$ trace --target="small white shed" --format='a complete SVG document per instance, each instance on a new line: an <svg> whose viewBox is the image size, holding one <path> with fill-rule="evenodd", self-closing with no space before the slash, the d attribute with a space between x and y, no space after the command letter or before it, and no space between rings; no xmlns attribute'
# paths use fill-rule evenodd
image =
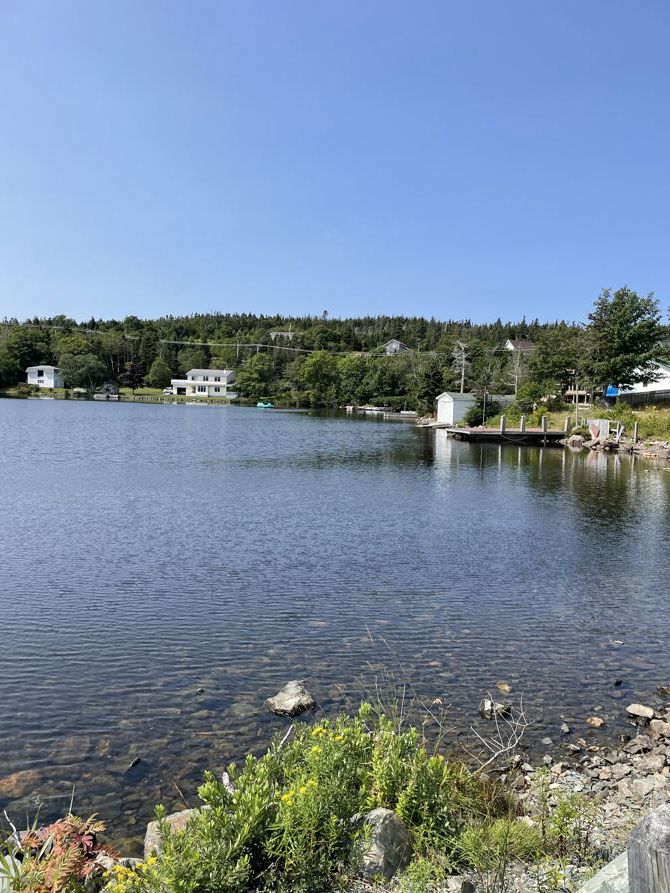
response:
<svg viewBox="0 0 670 893"><path fill-rule="evenodd" d="M26 368L27 384L45 388L64 388L64 380L58 368L51 365L44 365Z"/></svg>
<svg viewBox="0 0 670 893"><path fill-rule="evenodd" d="M467 412L476 402L476 397L471 393L444 392L436 398L437 410L437 423L454 425L462 421Z"/></svg>

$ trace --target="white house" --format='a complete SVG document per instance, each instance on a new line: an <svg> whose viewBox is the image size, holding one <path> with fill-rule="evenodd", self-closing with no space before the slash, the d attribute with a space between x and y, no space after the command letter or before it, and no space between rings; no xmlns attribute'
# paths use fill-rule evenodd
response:
<svg viewBox="0 0 670 893"><path fill-rule="evenodd" d="M656 402L665 402L670 401L670 363L658 361L654 363L656 380L637 383L626 389L618 391L620 399L632 405L652 404Z"/></svg>
<svg viewBox="0 0 670 893"><path fill-rule="evenodd" d="M27 384L37 386L43 388L64 388L64 381L58 368L50 365L39 365L41 366L30 367L26 368Z"/></svg>
<svg viewBox="0 0 670 893"><path fill-rule="evenodd" d="M235 371L223 369L190 369L184 379L171 379L173 394L187 396L223 398L232 396L230 389L235 379Z"/></svg>

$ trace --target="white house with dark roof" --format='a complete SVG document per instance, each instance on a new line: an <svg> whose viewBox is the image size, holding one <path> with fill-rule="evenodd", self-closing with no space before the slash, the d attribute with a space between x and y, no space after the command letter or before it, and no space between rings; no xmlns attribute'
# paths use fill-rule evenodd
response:
<svg viewBox="0 0 670 893"><path fill-rule="evenodd" d="M26 379L28 384L42 388L52 389L64 387L64 380L58 368L51 365L43 365L26 368Z"/></svg>
<svg viewBox="0 0 670 893"><path fill-rule="evenodd" d="M186 374L186 378L180 379L176 378L171 380L174 395L202 397L225 398L234 396L230 389L235 379L235 374L233 370L223 369L191 369Z"/></svg>

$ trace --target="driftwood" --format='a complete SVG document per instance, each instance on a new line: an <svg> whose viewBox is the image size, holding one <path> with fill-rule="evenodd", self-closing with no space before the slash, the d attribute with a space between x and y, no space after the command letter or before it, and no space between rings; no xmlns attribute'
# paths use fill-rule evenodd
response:
<svg viewBox="0 0 670 893"><path fill-rule="evenodd" d="M633 832L629 838L628 849L629 893L670 893L670 803L666 803L647 816Z"/></svg>

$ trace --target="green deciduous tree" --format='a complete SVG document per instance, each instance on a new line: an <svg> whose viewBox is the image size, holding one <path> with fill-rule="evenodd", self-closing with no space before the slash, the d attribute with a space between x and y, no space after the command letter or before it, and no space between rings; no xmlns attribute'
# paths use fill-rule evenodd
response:
<svg viewBox="0 0 670 893"><path fill-rule="evenodd" d="M271 386L274 376L274 369L272 359L266 354L258 353L247 358L242 365L237 375L236 385L241 395L257 398L270 396Z"/></svg>
<svg viewBox="0 0 670 893"><path fill-rule="evenodd" d="M23 378L22 372L18 360L12 354L8 348L0 345L0 387L5 387L13 385Z"/></svg>
<svg viewBox="0 0 670 893"><path fill-rule="evenodd" d="M325 351L316 351L307 358L301 367L301 378L305 388L309 391L311 405L322 406L337 405L339 380L337 360L335 356Z"/></svg>
<svg viewBox="0 0 670 893"><path fill-rule="evenodd" d="M604 290L596 301L593 310L589 315L589 323L587 328L588 364L594 384L601 389L610 384L617 386L629 387L638 382L654 379L654 362L662 353L659 342L664 333L659 305L652 293L644 298L626 286L613 292L608 289Z"/></svg>
<svg viewBox="0 0 670 893"><path fill-rule="evenodd" d="M62 354L59 363L59 367L67 387L80 387L93 388L99 385L105 380L107 371L105 366L98 357L91 353L83 354Z"/></svg>
<svg viewBox="0 0 670 893"><path fill-rule="evenodd" d="M172 371L166 360L162 357L158 356L153 362L146 377L146 382L149 386L157 388L164 388L169 385L172 377Z"/></svg>

